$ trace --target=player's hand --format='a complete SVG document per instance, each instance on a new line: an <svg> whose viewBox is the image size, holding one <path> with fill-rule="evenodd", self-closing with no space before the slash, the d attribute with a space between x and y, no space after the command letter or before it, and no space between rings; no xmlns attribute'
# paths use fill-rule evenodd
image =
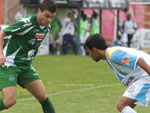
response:
<svg viewBox="0 0 150 113"><path fill-rule="evenodd" d="M4 56L5 55L0 55L0 66L3 66L4 65L6 60Z"/></svg>

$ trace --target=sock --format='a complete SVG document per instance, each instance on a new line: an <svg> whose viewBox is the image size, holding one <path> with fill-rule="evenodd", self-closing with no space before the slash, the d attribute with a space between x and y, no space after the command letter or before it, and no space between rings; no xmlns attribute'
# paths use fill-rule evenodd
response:
<svg viewBox="0 0 150 113"><path fill-rule="evenodd" d="M50 98L47 98L43 101L39 103L42 105L43 112L46 113L55 113L54 107L53 106L49 99Z"/></svg>
<svg viewBox="0 0 150 113"><path fill-rule="evenodd" d="M120 112L123 113L138 113L136 111L129 106L127 106Z"/></svg>
<svg viewBox="0 0 150 113"><path fill-rule="evenodd" d="M4 104L3 99L2 97L0 100L0 111L1 111L5 109L7 109Z"/></svg>

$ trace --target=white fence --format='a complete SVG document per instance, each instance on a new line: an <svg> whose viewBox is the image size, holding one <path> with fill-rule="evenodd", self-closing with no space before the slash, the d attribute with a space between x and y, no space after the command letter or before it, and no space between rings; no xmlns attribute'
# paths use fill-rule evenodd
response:
<svg viewBox="0 0 150 113"><path fill-rule="evenodd" d="M143 29L138 29L134 35L132 42L132 47L134 47L138 49L145 49L145 50L149 49L150 51L150 29L146 29L142 28Z"/></svg>

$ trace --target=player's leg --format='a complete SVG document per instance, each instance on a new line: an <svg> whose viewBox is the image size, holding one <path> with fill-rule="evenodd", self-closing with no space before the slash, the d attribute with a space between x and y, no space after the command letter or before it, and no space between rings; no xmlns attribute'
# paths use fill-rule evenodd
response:
<svg viewBox="0 0 150 113"><path fill-rule="evenodd" d="M69 37L68 34L65 34L63 37L62 48L62 52L65 56L67 53L68 45L69 41Z"/></svg>
<svg viewBox="0 0 150 113"><path fill-rule="evenodd" d="M24 86L27 90L28 89L29 92L39 101L42 106L43 112L46 113L55 113L54 107L53 106L46 94L44 86L41 80L37 80L30 82L26 84L24 84Z"/></svg>
<svg viewBox="0 0 150 113"><path fill-rule="evenodd" d="M80 36L80 47L81 55L84 56L86 55L86 52L84 48L84 36Z"/></svg>
<svg viewBox="0 0 150 113"><path fill-rule="evenodd" d="M132 34L128 34L128 40L127 44L128 42L128 47L131 47L131 42L133 35Z"/></svg>
<svg viewBox="0 0 150 113"><path fill-rule="evenodd" d="M54 44L53 41L54 43L53 37L51 34L49 37L49 52L50 54L54 54Z"/></svg>
<svg viewBox="0 0 150 113"><path fill-rule="evenodd" d="M0 99L0 111L4 109L6 109L12 106L16 103L16 97L17 99L16 92L16 87L14 86L10 87L3 88L2 91L1 89L3 96L4 97Z"/></svg>
<svg viewBox="0 0 150 113"><path fill-rule="evenodd" d="M136 111L132 109L133 106L132 105L134 105L135 102L136 102L136 101L127 97L124 97L124 96L120 99L120 101L118 102L118 104L117 104L117 108L119 110L120 113L136 113ZM130 106L131 105L131 106Z"/></svg>
<svg viewBox="0 0 150 113"><path fill-rule="evenodd" d="M49 52L50 54L54 54L54 47L52 46L54 46L53 43L54 42L49 42Z"/></svg>
<svg viewBox="0 0 150 113"><path fill-rule="evenodd" d="M57 57L58 56L60 55L60 40L59 33L56 33L56 34L54 37L55 42L54 40L55 43L55 47Z"/></svg>
<svg viewBox="0 0 150 113"><path fill-rule="evenodd" d="M38 75L38 74L33 66L28 66L30 67L25 66L27 67L20 67L22 71L22 74L18 76L18 84L24 88L24 87L39 101L42 107L44 113L55 113L55 112L54 108L52 104L48 98L46 94L44 86Z"/></svg>
<svg viewBox="0 0 150 113"><path fill-rule="evenodd" d="M122 113L130 113L130 112L127 111L131 111L131 113L135 113L137 113L131 108L133 107L134 109L134 104L138 105L147 106L148 102L149 102L150 98L149 96L146 96L150 94L149 92L150 86L150 79L148 76L147 78L145 77L143 78L141 78L131 84L128 88L123 95L123 97L119 102L117 106L118 110Z"/></svg>
<svg viewBox="0 0 150 113"><path fill-rule="evenodd" d="M77 53L77 43L75 37L76 36L70 35L70 44L72 45L74 54L76 55Z"/></svg>
<svg viewBox="0 0 150 113"><path fill-rule="evenodd" d="M136 104L133 104L133 103L129 105L131 108L135 108Z"/></svg>
<svg viewBox="0 0 150 113"><path fill-rule="evenodd" d="M58 37L55 41L56 54L59 56L60 54L60 38Z"/></svg>
<svg viewBox="0 0 150 113"><path fill-rule="evenodd" d="M60 50L59 52L60 48L60 45L58 41L56 44L56 53L58 57L60 54Z"/></svg>
<svg viewBox="0 0 150 113"><path fill-rule="evenodd" d="M86 54L86 52L83 45L85 44L81 43L80 46L80 48L82 56L85 56Z"/></svg>
<svg viewBox="0 0 150 113"><path fill-rule="evenodd" d="M17 98L16 93L17 77L16 69L17 71L19 70L15 67L0 67L0 91L2 92L3 96L4 97L0 98L0 111L6 109L10 107L16 103L16 96Z"/></svg>

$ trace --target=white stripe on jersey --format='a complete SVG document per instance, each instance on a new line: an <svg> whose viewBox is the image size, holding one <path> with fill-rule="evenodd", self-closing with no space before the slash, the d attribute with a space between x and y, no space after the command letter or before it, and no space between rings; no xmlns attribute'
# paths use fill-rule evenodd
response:
<svg viewBox="0 0 150 113"><path fill-rule="evenodd" d="M21 48L22 47L18 48L18 50L14 52L14 53L9 56L8 55L7 57L5 52L6 59L5 66L16 66L14 63L14 59L16 56L18 52Z"/></svg>
<svg viewBox="0 0 150 113"><path fill-rule="evenodd" d="M35 27L36 26L32 26L30 27L24 31L16 34L20 35L23 35L29 32L31 29Z"/></svg>

